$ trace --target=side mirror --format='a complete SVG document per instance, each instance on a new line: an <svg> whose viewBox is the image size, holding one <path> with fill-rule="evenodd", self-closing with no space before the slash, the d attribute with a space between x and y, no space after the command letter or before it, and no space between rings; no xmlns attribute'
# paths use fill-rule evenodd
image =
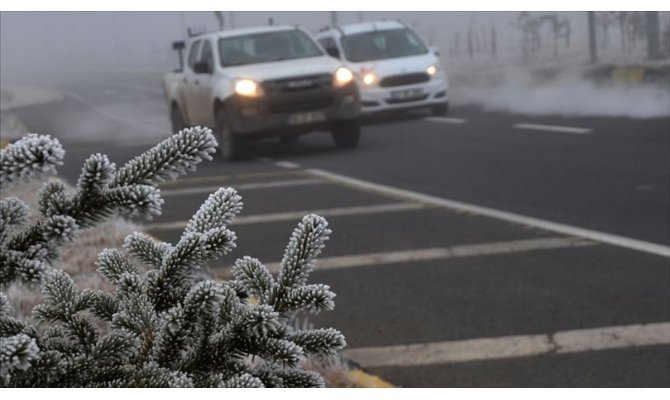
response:
<svg viewBox="0 0 670 400"><path fill-rule="evenodd" d="M205 61L199 61L194 64L193 69L196 74L211 74L212 72L212 68L211 68L209 63Z"/></svg>
<svg viewBox="0 0 670 400"><path fill-rule="evenodd" d="M434 54L434 55L439 57L440 55L440 51L438 47L436 46L430 46L429 51Z"/></svg>
<svg viewBox="0 0 670 400"><path fill-rule="evenodd" d="M330 46L325 48L326 52L331 56L335 58L341 58L341 56L338 48L334 46Z"/></svg>

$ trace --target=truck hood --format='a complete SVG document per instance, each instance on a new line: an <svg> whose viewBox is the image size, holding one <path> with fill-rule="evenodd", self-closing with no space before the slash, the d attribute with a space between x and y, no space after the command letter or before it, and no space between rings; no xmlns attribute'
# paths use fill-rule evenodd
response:
<svg viewBox="0 0 670 400"><path fill-rule="evenodd" d="M406 57L378 60L374 60L363 62L350 62L346 65L355 73L360 76L365 71L371 71L381 78L388 76L410 73L423 72L431 65L438 65L439 61L435 55L431 53Z"/></svg>
<svg viewBox="0 0 670 400"><path fill-rule="evenodd" d="M260 82L265 80L287 78L294 76L299 76L321 74L331 74L335 72L337 68L343 65L340 61L328 56L313 57L246 65L225 68L225 73L233 78L241 77L253 79Z"/></svg>

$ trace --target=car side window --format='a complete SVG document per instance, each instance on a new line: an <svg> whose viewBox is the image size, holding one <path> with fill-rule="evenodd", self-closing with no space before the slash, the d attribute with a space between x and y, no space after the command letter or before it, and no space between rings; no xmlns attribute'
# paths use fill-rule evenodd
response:
<svg viewBox="0 0 670 400"><path fill-rule="evenodd" d="M214 64L213 61L213 55L212 48L211 44L209 40L205 40L207 41L204 41L200 59L201 62L206 62L209 66L210 71L213 71Z"/></svg>
<svg viewBox="0 0 670 400"><path fill-rule="evenodd" d="M200 48L201 42L201 40L196 40L191 46L189 51L188 60L188 65L191 70L193 70L194 65L197 59L198 52Z"/></svg>

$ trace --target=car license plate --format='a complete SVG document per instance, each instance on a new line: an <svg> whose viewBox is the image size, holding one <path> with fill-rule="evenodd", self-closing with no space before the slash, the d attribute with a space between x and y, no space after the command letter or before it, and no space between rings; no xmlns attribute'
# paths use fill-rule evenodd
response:
<svg viewBox="0 0 670 400"><path fill-rule="evenodd" d="M290 115L288 122L291 125L305 124L319 122L324 121L326 118L325 113L321 111L314 111L310 112L298 113Z"/></svg>
<svg viewBox="0 0 670 400"><path fill-rule="evenodd" d="M417 98L421 97L425 94L422 89L410 89L406 90L392 91L390 94L391 99L396 100L404 100Z"/></svg>

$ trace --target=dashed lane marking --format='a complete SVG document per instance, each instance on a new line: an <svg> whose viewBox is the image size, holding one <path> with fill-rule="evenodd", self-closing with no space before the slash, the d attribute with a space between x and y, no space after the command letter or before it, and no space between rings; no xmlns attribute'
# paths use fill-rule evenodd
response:
<svg viewBox="0 0 670 400"><path fill-rule="evenodd" d="M670 247L663 245L597 231L582 228L499 210L466 203L375 183L345 176L318 169L307 169L306 172L314 176L340 183L346 186L384 195L402 200L465 212L523 225L529 226L570 236L575 236L620 247L670 258Z"/></svg>
<svg viewBox="0 0 670 400"><path fill-rule="evenodd" d="M278 161L274 163L276 164L275 165L280 167L282 168L291 169L295 169L300 168L300 165L299 164L287 161Z"/></svg>
<svg viewBox="0 0 670 400"><path fill-rule="evenodd" d="M546 125L526 123L518 123L513 125L514 128L528 130L534 130L556 132L575 134L588 134L592 132L592 129L587 128L573 127L562 126Z"/></svg>
<svg viewBox="0 0 670 400"><path fill-rule="evenodd" d="M569 237L552 237L544 238L462 245L448 247L374 253L320 258L314 262L318 270L335 269L414 262L441 259L459 258L543 250L588 246L598 244L581 238ZM280 268L280 262L273 262L265 266L272 272L278 272ZM411 268L418 268L414 263Z"/></svg>
<svg viewBox="0 0 670 400"><path fill-rule="evenodd" d="M467 122L467 120L459 118L439 117L425 117L424 120L432 122L436 122L454 124L463 124Z"/></svg>
<svg viewBox="0 0 670 400"><path fill-rule="evenodd" d="M391 203L377 205L361 206L315 210L308 210L266 214L260 214L238 217L234 219L232 225L243 225L259 223L266 223L300 219L307 214L314 213L325 217L340 216L346 216L370 214L405 211L420 209L426 207L422 204L410 203ZM183 229L189 221L175 221L163 223L148 224L143 227L148 231L159 231Z"/></svg>
<svg viewBox="0 0 670 400"><path fill-rule="evenodd" d="M670 344L670 322L662 322L639 325L616 326L556 332L552 334L528 335L487 338L378 347L358 348L350 349L343 352L347 357L355 360L365 368L374 367L411 366L456 363L526 357L554 354L566 354Z"/></svg>
<svg viewBox="0 0 670 400"><path fill-rule="evenodd" d="M258 182L235 184L234 187L237 191L242 191L260 189L265 189L287 187L323 184L327 184L326 181L319 179L300 179L298 180L288 180L265 182ZM196 187L190 188L174 189L161 191L162 196L168 196L187 195L207 193L212 193L219 189L222 186L216 186Z"/></svg>

